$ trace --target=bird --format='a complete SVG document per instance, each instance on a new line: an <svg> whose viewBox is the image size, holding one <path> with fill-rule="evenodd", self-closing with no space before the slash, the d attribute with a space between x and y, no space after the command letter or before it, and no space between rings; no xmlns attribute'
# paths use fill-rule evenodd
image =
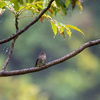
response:
<svg viewBox="0 0 100 100"><path fill-rule="evenodd" d="M43 65L45 63L46 59L47 59L46 54L45 52L41 52L38 57L36 61L35 67L39 67Z"/></svg>

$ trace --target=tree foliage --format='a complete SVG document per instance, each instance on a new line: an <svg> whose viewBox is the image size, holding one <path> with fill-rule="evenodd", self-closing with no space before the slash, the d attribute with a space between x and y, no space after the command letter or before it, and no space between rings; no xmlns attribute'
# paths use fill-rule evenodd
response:
<svg viewBox="0 0 100 100"><path fill-rule="evenodd" d="M64 30L66 30L66 31L70 38L71 36L71 32L70 28L71 28L80 32L84 35L84 33L79 29L75 26L70 25L66 25L57 21L58 20L53 19L53 16L57 14L58 13L62 16L66 15L68 10L68 8L70 4L72 5L72 9L74 10L76 3L82 12L82 8L83 9L81 4L79 0L55 0L51 5L51 7L47 10L45 14L42 15L40 19L43 24L43 20L46 19L50 21L51 23L54 34L54 38L55 37L57 33L57 29L59 32L59 37L62 34L65 40L65 34ZM31 17L37 17L41 12L44 8L46 8L49 2L49 0L26 0L28 1L22 0L13 0L9 1L1 1L0 4L1 12L0 10L1 14L0 14L1 16L4 12L5 10L5 6L8 10L10 10L16 17L17 15L20 20L20 15L25 11L28 10L32 11L33 15L31 15ZM22 16L21 18L28 17L30 16L28 16Z"/></svg>

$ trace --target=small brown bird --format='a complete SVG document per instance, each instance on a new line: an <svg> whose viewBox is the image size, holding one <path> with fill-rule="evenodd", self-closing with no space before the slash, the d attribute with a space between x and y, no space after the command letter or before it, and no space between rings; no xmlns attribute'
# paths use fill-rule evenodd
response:
<svg viewBox="0 0 100 100"><path fill-rule="evenodd" d="M36 67L42 66L45 62L46 60L46 54L47 53L44 52L40 53L40 54L37 59L35 66Z"/></svg>

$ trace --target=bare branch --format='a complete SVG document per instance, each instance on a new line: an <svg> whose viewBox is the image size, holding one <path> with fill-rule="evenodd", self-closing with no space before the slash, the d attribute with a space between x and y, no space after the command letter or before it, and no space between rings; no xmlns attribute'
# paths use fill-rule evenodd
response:
<svg viewBox="0 0 100 100"><path fill-rule="evenodd" d="M15 42L18 36L13 39L11 47L6 61L2 69L2 71L5 71L6 68L11 58L11 57L13 50ZM18 16L15 16L16 19L15 20L16 33L17 33L19 29L18 26Z"/></svg>
<svg viewBox="0 0 100 100"><path fill-rule="evenodd" d="M7 59L2 69L4 71L6 68L10 60L13 50L16 39L17 38L14 38L9 52Z"/></svg>
<svg viewBox="0 0 100 100"><path fill-rule="evenodd" d="M15 34L14 34L11 36L2 40L0 40L0 44L6 43L7 42L13 39L17 36L18 36L24 32L30 27L38 21L45 12L49 9L51 5L54 0L50 0L49 4L48 5L40 14L41 15L39 15L31 22L27 25L21 30L19 31Z"/></svg>
<svg viewBox="0 0 100 100"><path fill-rule="evenodd" d="M9 71L1 71L0 73L0 77L9 76L20 75L34 72L40 71L44 69L48 68L52 66L63 62L75 56L81 52L85 49L92 46L100 44L100 39L92 41L91 41L84 44L79 48L71 53L65 56L50 62L40 67L37 67L33 68L35 67L31 68L19 70Z"/></svg>

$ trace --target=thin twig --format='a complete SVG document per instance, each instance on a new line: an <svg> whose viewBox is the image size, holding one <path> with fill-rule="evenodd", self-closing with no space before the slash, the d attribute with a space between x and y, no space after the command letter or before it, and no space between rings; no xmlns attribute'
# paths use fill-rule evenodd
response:
<svg viewBox="0 0 100 100"><path fill-rule="evenodd" d="M17 36L18 36L24 32L30 27L38 21L45 12L49 9L51 5L54 0L50 0L50 2L49 2L47 7L44 9L43 10L34 20L27 25L21 30L16 33L17 34L11 34L13 35L9 37L4 39L0 40L0 44L6 43L7 42L13 39Z"/></svg>
<svg viewBox="0 0 100 100"><path fill-rule="evenodd" d="M6 68L11 58L11 57L13 50L15 42L18 36L13 39L11 47L6 61L5 62L4 67L3 65L2 71L5 71ZM15 16L15 21L16 33L17 33L19 29L18 26L18 16Z"/></svg>
<svg viewBox="0 0 100 100"><path fill-rule="evenodd" d="M34 72L40 71L50 67L54 65L56 65L65 61L75 56L81 52L85 49L92 46L100 44L100 39L92 41L91 41L84 44L79 48L71 53L67 54L67 55L55 60L48 63L40 67L34 67L36 68L32 67L34 68L29 68L20 70L8 71L1 71L0 73L0 77L11 76L17 75L21 75Z"/></svg>

